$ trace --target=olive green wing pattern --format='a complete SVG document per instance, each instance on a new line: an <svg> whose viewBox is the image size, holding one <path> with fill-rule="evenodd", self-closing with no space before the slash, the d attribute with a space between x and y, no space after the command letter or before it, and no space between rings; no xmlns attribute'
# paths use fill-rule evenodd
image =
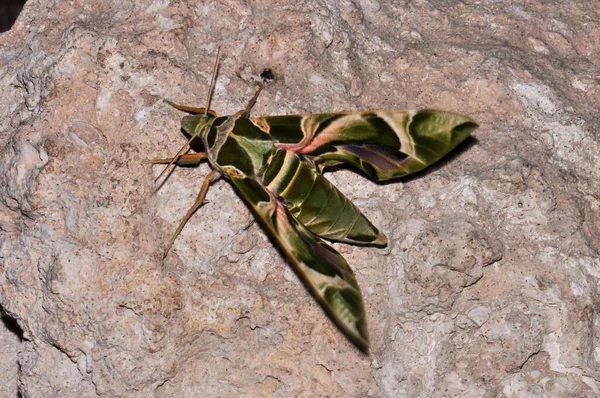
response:
<svg viewBox="0 0 600 398"><path fill-rule="evenodd" d="M282 116L271 116L251 119L257 126L278 140L277 147L303 156L320 172L327 166L346 164L360 170L373 180L382 181L407 175L421 170L439 160L470 135L478 125L473 119L456 113L433 110L418 110L416 111L381 111Z"/></svg>
<svg viewBox="0 0 600 398"><path fill-rule="evenodd" d="M230 174L230 180L251 207L279 248L284 253L297 274L330 317L349 339L362 351L366 351L368 347L368 335L363 302L359 286L350 267L341 255L296 219L274 194L257 179L240 175L237 177Z"/></svg>
<svg viewBox="0 0 600 398"><path fill-rule="evenodd" d="M301 157L296 153L277 148L272 154L268 160L260 177L264 185L279 198L294 217L312 232L322 238L352 244L382 246L387 243L387 239L361 212L353 203L322 175L302 161Z"/></svg>

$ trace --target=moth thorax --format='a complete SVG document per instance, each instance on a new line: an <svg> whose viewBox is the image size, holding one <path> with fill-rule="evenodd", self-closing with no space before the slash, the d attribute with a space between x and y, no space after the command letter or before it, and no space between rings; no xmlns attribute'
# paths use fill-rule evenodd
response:
<svg viewBox="0 0 600 398"><path fill-rule="evenodd" d="M214 121L214 117L210 116L200 115L188 115L183 118L181 124L182 129L190 136L196 136L205 137L208 133Z"/></svg>

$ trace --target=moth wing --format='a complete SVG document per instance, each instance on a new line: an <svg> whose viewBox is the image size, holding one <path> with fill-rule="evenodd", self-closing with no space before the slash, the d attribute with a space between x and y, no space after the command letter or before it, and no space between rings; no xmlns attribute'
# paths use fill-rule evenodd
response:
<svg viewBox="0 0 600 398"><path fill-rule="evenodd" d="M347 197L334 186L327 178L304 162L298 154L278 148L271 155L260 176L261 183L280 200L296 219L316 235L324 239L354 244L385 245L387 241L385 235L378 230Z"/></svg>
<svg viewBox="0 0 600 398"><path fill-rule="evenodd" d="M349 339L360 349L364 351L368 348L368 334L362 297L358 284L350 267L341 255L292 216L285 206L265 187L258 180L248 177L240 178L232 177L231 181L250 206L266 228L277 245L287 257L294 270L330 317Z"/></svg>
<svg viewBox="0 0 600 398"><path fill-rule="evenodd" d="M478 125L473 119L456 113L433 110L418 110L416 111L382 111L280 116L272 116L252 119L255 124L278 140L277 147L295 152L312 161L315 168L320 171L329 166L347 164L362 171L373 180L381 181L404 176L421 170L439 160L469 136Z"/></svg>

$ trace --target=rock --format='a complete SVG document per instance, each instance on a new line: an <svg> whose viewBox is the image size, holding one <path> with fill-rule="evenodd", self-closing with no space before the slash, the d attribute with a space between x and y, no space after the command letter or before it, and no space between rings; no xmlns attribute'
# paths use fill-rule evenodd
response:
<svg viewBox="0 0 600 398"><path fill-rule="evenodd" d="M7 377L0 395L45 396L381 396L388 397L597 396L600 392L599 318L600 242L600 83L598 79L600 16L595 0L517 4L508 0L490 2L296 1L224 1L201 5L193 1L142 0L134 2L29 0L13 28L0 36L0 307L3 312L0 365ZM389 236L387 249L336 245L355 270L364 294L371 337L371 354L363 355L336 329L300 283L226 180L212 185L205 205L191 219L164 260L162 252L179 222L195 198L209 167L178 168L158 190L154 182L160 168L141 163L145 159L172 156L186 140L180 131L181 114L160 99L204 107L218 45L222 45L222 59L211 108L224 115L240 111L254 93L262 72L269 67L276 78L267 84L254 109L255 115L377 109L438 108L469 114L481 124L472 139L445 160L417 176L387 184L374 184L346 170L326 174Z"/></svg>

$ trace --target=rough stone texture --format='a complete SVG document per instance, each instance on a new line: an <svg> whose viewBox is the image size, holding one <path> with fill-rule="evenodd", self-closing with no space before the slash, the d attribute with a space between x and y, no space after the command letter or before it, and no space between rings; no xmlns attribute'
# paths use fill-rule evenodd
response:
<svg viewBox="0 0 600 398"><path fill-rule="evenodd" d="M178 397L182 396L591 397L600 393L600 294L600 182L600 16L596 0L554 2L472 1L262 1L228 0L199 4L192 0L86 1L29 0L14 28L0 37L0 305L6 314L0 328L1 368L10 381L1 387L3 397L73 396ZM474 139L448 160L417 177L379 186L345 171L327 174L389 236L389 247L382 249L335 245L351 263L364 292L372 341L371 355L362 355L333 327L256 224L246 207L225 180L212 186L208 204L193 217L164 261L161 251L192 201L209 167L176 170L157 193L153 181L160 168L142 164L143 159L172 155L185 140L178 127L182 114L159 101L163 98L203 106L217 46L223 45L223 55L212 108L225 115L242 109L254 91L260 71L269 66L278 77L262 94L254 111L256 115L372 109L430 107L464 112L482 123Z"/></svg>

